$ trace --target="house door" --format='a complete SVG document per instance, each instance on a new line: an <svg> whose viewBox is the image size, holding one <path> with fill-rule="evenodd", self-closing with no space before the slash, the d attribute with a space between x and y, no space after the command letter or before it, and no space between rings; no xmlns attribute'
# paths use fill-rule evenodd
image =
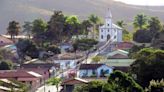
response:
<svg viewBox="0 0 164 92"><path fill-rule="evenodd" d="M109 34L107 36L107 40L109 40L111 38Z"/></svg>

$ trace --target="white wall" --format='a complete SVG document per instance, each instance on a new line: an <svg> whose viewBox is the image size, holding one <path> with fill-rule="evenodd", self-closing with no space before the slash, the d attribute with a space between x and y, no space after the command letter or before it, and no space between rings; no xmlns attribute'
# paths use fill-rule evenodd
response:
<svg viewBox="0 0 164 92"><path fill-rule="evenodd" d="M66 69L70 67L71 68L75 68L76 66L76 60L54 60L54 63L59 63L60 65L61 70L62 69Z"/></svg>
<svg viewBox="0 0 164 92"><path fill-rule="evenodd" d="M113 71L112 67L106 66L108 65L104 65L100 67L97 69L98 74L97 75L99 78L101 75L101 71L103 68L104 71L108 70L110 72L107 74L111 74Z"/></svg>
<svg viewBox="0 0 164 92"><path fill-rule="evenodd" d="M101 72L102 68L104 71L109 70L109 74L111 74L113 71L112 67L106 66L108 65L104 65L100 67L96 70L95 71L95 72L98 78L99 76L100 78ZM86 75L86 77L91 77L93 74L93 70L79 70L77 74L77 76L81 78L81 76L82 78L85 73Z"/></svg>

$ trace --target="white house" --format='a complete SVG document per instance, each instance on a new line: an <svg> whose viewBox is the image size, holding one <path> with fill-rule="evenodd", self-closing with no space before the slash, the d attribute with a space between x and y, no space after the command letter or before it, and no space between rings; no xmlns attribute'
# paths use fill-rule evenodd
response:
<svg viewBox="0 0 164 92"><path fill-rule="evenodd" d="M108 41L109 39L113 42L122 42L122 28L113 23L112 19L112 15L110 11L109 9L105 18L105 22L104 25L100 26L99 29L99 41L102 42Z"/></svg>
<svg viewBox="0 0 164 92"><path fill-rule="evenodd" d="M60 68L63 69L74 69L75 68L77 64L79 59L82 58L82 55L76 54L75 56L75 53L62 53L64 54L60 54L54 57L53 59L54 63L59 63L60 64Z"/></svg>
<svg viewBox="0 0 164 92"><path fill-rule="evenodd" d="M81 64L78 73L77 71L77 76L81 78L90 77L103 77L107 76L113 72L113 68L108 66L104 64Z"/></svg>
<svg viewBox="0 0 164 92"><path fill-rule="evenodd" d="M106 57L106 60L103 61L104 64L109 65L113 67L114 67L115 70L120 70L126 72L127 72L130 66L135 60L136 59L133 59L129 58L128 54L130 53L128 52L127 51L118 49L118 50L113 51L108 53L102 56Z"/></svg>

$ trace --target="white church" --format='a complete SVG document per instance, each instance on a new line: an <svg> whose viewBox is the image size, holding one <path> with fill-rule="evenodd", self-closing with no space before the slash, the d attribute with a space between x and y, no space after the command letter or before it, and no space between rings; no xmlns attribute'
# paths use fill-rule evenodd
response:
<svg viewBox="0 0 164 92"><path fill-rule="evenodd" d="M99 40L100 42L104 42L110 40L113 42L122 42L122 28L118 26L112 22L112 15L110 11L109 9L105 18L105 24L99 27Z"/></svg>

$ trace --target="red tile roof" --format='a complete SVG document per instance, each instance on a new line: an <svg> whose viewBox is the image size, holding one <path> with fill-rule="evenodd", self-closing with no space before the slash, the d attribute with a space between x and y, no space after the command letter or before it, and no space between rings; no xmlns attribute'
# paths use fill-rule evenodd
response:
<svg viewBox="0 0 164 92"><path fill-rule="evenodd" d="M118 54L116 54L107 58L112 59L127 59L130 58L126 55Z"/></svg>
<svg viewBox="0 0 164 92"><path fill-rule="evenodd" d="M0 73L0 78L8 78L6 79L11 78L17 78L15 79L20 78L36 78L36 77L30 74L26 71L22 70L1 70Z"/></svg>
<svg viewBox="0 0 164 92"><path fill-rule="evenodd" d="M134 44L130 42L120 42L116 43L113 43L116 45L116 49L128 49L132 48Z"/></svg>

